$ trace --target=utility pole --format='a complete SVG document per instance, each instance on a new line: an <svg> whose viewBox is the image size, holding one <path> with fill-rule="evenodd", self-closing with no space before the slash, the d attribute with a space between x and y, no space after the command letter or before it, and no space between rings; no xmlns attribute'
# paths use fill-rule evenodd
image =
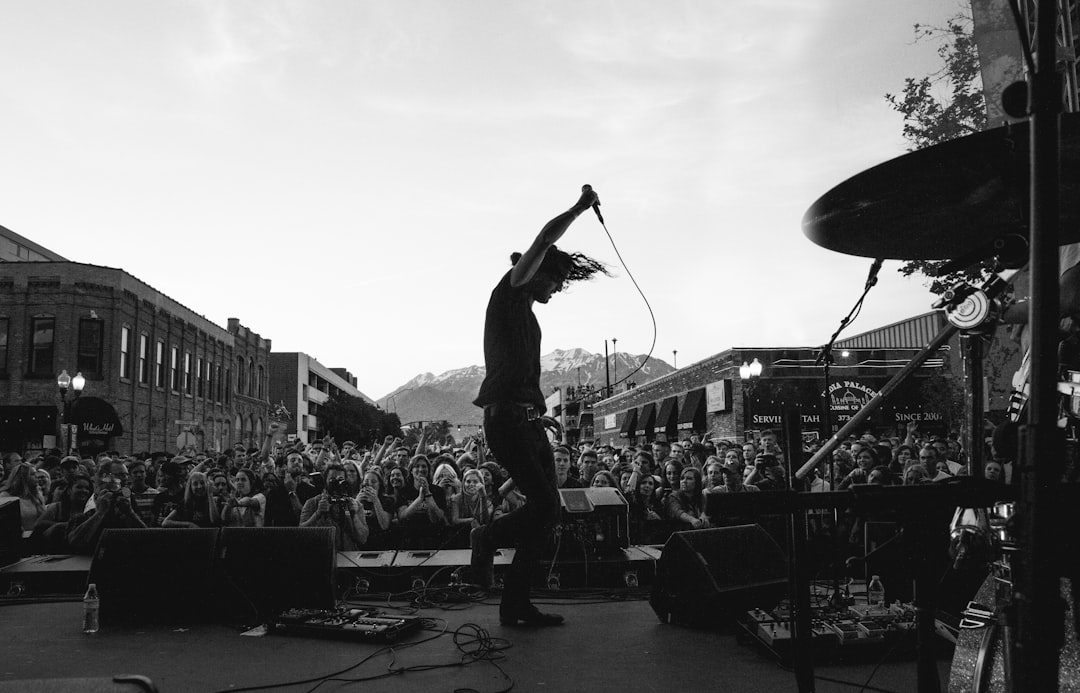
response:
<svg viewBox="0 0 1080 693"><path fill-rule="evenodd" d="M609 365L608 343L605 339L605 372L606 390L607 396L611 396L611 381Z"/></svg>

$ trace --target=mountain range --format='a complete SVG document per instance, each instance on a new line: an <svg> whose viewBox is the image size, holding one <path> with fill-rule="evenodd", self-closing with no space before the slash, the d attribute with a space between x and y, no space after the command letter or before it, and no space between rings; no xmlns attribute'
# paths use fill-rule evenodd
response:
<svg viewBox="0 0 1080 693"><path fill-rule="evenodd" d="M485 367L473 365L439 374L422 373L379 399L388 411L396 412L402 422L446 420L452 424L475 425L482 423L482 410L472 404L486 373ZM595 354L580 348L567 350L557 349L541 358L541 390L546 394L552 393L556 387L590 386L601 390L606 386L605 359L602 354ZM673 367L660 359L624 353L609 355L607 362L613 384L625 377L645 362L643 366L628 381L640 385L674 371ZM624 382L615 389L620 392L627 386Z"/></svg>

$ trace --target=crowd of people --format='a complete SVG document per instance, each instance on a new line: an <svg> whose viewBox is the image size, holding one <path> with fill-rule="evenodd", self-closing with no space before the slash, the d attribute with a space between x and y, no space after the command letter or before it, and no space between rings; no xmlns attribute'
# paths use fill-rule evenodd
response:
<svg viewBox="0 0 1080 693"><path fill-rule="evenodd" d="M413 447L392 436L370 450L328 439L307 445L277 446L270 435L261 449L237 445L223 453L198 453L188 448L175 456L163 452L132 455L63 456L53 451L4 453L0 497L17 497L27 544L25 553L91 553L104 528L174 528L334 526L339 550L470 548L469 532L522 505L525 498L479 438L462 448L434 448L421 440ZM752 442L686 440L625 447L552 445L559 488L614 487L627 500L631 544L664 543L671 532L725 524L726 518L709 517L710 494L758 492L790 488L789 470L796 469L814 452L814 445L802 446L803 459L787 461L776 432L766 430ZM903 438L869 435L847 440L833 452L831 468L825 465L810 474L802 488L808 491L844 490L853 484L927 484L967 472L956 436L924 436L911 425ZM981 473L988 479L1008 484L1013 469L1009 460L989 459ZM850 533L857 522L835 529Z"/></svg>

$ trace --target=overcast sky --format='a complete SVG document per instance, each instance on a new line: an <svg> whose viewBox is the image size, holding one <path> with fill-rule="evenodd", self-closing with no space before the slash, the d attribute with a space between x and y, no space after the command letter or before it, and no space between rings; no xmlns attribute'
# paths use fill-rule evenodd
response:
<svg viewBox="0 0 1080 693"><path fill-rule="evenodd" d="M575 201L584 182L596 188L612 238L655 311L658 333L654 356L685 366L733 346L803 346L824 344L858 296L871 261L823 250L803 237L800 220L814 199L852 175L905 152L901 122L882 96L940 67L932 42L914 42L913 24L941 24L961 7L959 0L653 0L231 1L0 1L0 200L0 223L72 260L122 269L222 326L232 317L273 341L274 351L306 351L325 365L350 369L365 394L378 399L417 374L481 364L484 308L491 289L545 222ZM618 339L618 351L646 354L654 336L648 311L594 216L582 216L559 244L609 262L616 277L577 285L538 309L546 351L579 347L602 354L605 340ZM922 279L904 279L890 260L850 335L927 311L932 299Z"/></svg>

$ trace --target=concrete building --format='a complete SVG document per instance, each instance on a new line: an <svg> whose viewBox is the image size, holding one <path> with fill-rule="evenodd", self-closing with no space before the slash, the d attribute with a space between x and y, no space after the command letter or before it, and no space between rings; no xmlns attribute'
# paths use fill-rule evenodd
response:
<svg viewBox="0 0 1080 693"><path fill-rule="evenodd" d="M80 263L39 261L0 263L0 450L26 450L67 446L70 428L61 429L60 423L78 426L71 442L83 452L111 449L126 453L160 450L174 451L182 443L201 449L220 450L236 442L258 444L267 426L270 342L231 318L224 329L122 270ZM85 377L85 388L77 400L69 390L66 403L58 389L57 376L62 372Z"/></svg>
<svg viewBox="0 0 1080 693"><path fill-rule="evenodd" d="M287 435L290 440L298 439L307 444L322 437L319 422L319 407L329 400L332 395L349 395L373 404L372 400L357 389L357 379L344 368L328 368L309 355L297 352L283 352L270 354L270 401L276 404L283 403L292 418L288 421Z"/></svg>

